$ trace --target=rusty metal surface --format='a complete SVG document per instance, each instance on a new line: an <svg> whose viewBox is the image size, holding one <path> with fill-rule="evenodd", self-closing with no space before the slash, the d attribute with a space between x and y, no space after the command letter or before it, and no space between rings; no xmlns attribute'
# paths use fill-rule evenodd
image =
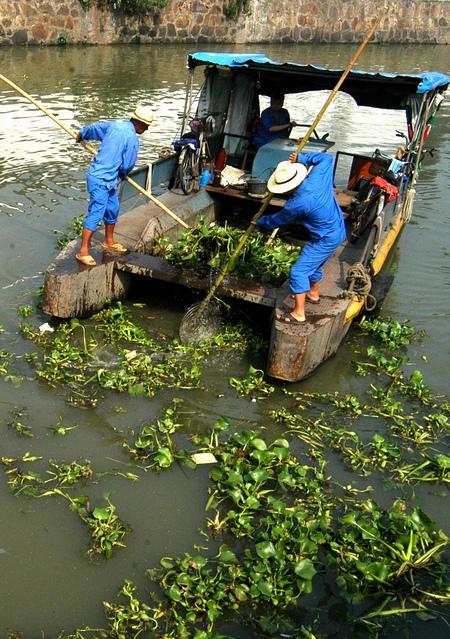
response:
<svg viewBox="0 0 450 639"><path fill-rule="evenodd" d="M267 363L267 373L276 378L288 381L298 381L309 375L324 361L336 352L348 329L344 323L345 313L350 300L340 297L341 290L336 280L332 281L325 278L327 285L322 287L319 304L305 304L305 310L306 322L291 325L280 320L286 309L294 308L294 301L288 296L288 291L284 289L284 297L278 303L273 315L271 337ZM333 272L336 278L341 276L341 269L337 258L332 258L327 269L329 278Z"/></svg>

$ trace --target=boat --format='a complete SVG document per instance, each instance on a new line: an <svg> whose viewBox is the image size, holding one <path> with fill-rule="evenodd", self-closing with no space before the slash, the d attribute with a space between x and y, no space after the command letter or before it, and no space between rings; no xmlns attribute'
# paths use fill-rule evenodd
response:
<svg viewBox="0 0 450 639"><path fill-rule="evenodd" d="M283 306L291 304L287 281L276 286L227 274L218 291L218 295L245 301L271 309L271 330L266 369L267 374L280 380L297 381L306 377L336 352L356 317L375 306L377 285L382 279L382 271L404 227L411 219L416 185L429 131L450 82L450 77L440 72L396 73L351 70L340 89L360 106L376 109L380 121L394 111L404 115L401 145L395 133L387 148L376 145L368 151L368 143L360 139L352 141L349 150L338 149L326 135L312 134L304 149L334 154L335 195L344 213L348 238L326 264L319 305L308 307L306 323L294 325L279 321ZM259 97L282 93L287 95L332 90L343 70L292 62L276 62L261 54L244 53L198 52L188 55L188 75L185 106L181 131L187 130L191 118L204 123L203 132L216 165L211 167L215 179L204 188L179 189L179 149L133 171L132 178L191 227L200 221L222 223L237 206L248 222L261 206L261 195L243 190L240 178L246 171L256 183L263 183L278 164L297 148L297 139L278 139L253 150L249 127L259 111ZM122 211L115 233L130 250L129 254L115 257L101 252L101 231L92 252L98 264L94 269L83 266L74 259L78 241L68 244L46 270L42 308L48 315L64 318L89 315L101 309L107 301L127 296L136 275L199 290L209 290L212 279L190 270L173 266L161 256L152 255L151 248L157 238L163 236L178 240L184 229L153 202L143 199L125 182L121 192ZM197 103L192 100L195 73L203 72L203 84ZM266 212L279 210L286 200L273 196ZM300 244L308 239L300 231L296 241ZM226 156L226 168L216 166Z"/></svg>

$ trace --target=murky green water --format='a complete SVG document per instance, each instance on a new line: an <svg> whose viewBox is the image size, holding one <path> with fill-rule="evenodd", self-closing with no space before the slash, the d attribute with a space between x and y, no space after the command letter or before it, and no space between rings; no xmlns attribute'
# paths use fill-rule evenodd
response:
<svg viewBox="0 0 450 639"><path fill-rule="evenodd" d="M10 627L22 631L26 637L54 637L58 630L104 624L101 601L112 599L125 578L131 578L146 592L145 568L156 565L161 556L178 554L203 541L197 530L205 524L204 506L207 487L207 469L191 472L178 467L161 475L146 473L137 484L118 478L105 478L88 490L93 501L106 490L115 490L114 499L121 517L134 528L126 547L110 561L92 566L83 555L89 535L74 514L56 500L32 500L13 496L0 472L0 636ZM86 199L84 180L89 158L69 137L31 105L4 86L0 87L0 212L2 216L2 251L0 255L1 325L0 348L20 353L34 350L33 345L20 337L18 307L31 303L31 295L42 285L42 273L56 252L54 228L66 230L74 216L85 211ZM117 441L117 430L126 430L156 416L171 397L182 394L194 429L212 422L219 415L264 424L266 409L284 404L281 392L266 402L254 403L238 398L228 385L228 377L247 371L248 359L233 355L210 364L204 390L179 393L166 391L149 400L107 393L94 410L69 407L61 392L29 378L19 386L0 380L0 455L19 456L28 450L47 459L89 458L96 471L119 467L129 461ZM156 113L155 124L143 139L140 159L154 158L154 146L167 145L176 134L184 100L185 56L193 47L161 46L57 49L0 49L0 71L37 98L71 127L99 119L127 116L138 102L152 103ZM423 371L433 391L448 393L450 294L449 241L450 105L444 102L427 146L438 150L427 162L418 185L413 221L405 231L392 259L395 279L384 306L384 313L428 331L425 339L409 347L408 355ZM359 66L366 68L410 71L432 69L448 72L448 52L445 47L389 46L368 48ZM336 357L324 365L312 378L295 387L304 390L356 392L366 384L354 376L351 361L362 344L359 334L352 332ZM271 57L343 67L354 51L350 46L259 46ZM151 307L133 311L148 327L175 335L183 310L150 297ZM447 530L449 522L442 488L417 488L416 501ZM35 433L33 439L20 438L6 426L14 406L26 409L26 420ZM358 121L363 146L373 147L380 135L376 121L362 116ZM346 131L335 108L323 122L345 146ZM56 438L48 428L59 420L79 426L65 438ZM398 492L378 485L379 499L388 503ZM314 116L314 106L288 101L293 116L297 108ZM24 361L21 373L31 377L31 370ZM257 49L239 46L238 51Z"/></svg>

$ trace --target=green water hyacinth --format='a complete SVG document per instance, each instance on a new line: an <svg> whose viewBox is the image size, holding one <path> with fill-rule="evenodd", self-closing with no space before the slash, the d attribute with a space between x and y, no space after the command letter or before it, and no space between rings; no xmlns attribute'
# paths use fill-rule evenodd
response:
<svg viewBox="0 0 450 639"><path fill-rule="evenodd" d="M269 396L275 391L275 387L264 380L264 371L250 366L248 372L243 378L231 377L229 381L230 385L242 396L250 397L253 399L262 399Z"/></svg>
<svg viewBox="0 0 450 639"><path fill-rule="evenodd" d="M339 569L338 583L349 600L355 603L360 602L367 596L378 596L384 599L388 597L406 610L410 607L426 608L427 594L432 582L436 593L445 592L442 580L442 565L438 564L440 555L450 547L450 540L443 532L437 529L431 519L419 508L409 509L403 501L398 500L390 511L384 513L374 501L369 499L360 503L357 508L351 510L341 517L335 539L329 544L333 555L330 559L330 563Z"/></svg>
<svg viewBox="0 0 450 639"><path fill-rule="evenodd" d="M68 500L70 509L78 514L81 520L88 526L92 542L91 548L86 552L90 559L102 554L105 559L110 559L113 555L114 549L118 547L125 547L124 537L131 532L131 528L122 522L116 513L116 508L110 500L110 493L104 493L103 497L106 502L106 506L92 508L90 504L88 496L84 495L77 497L72 497L60 489L53 489L50 494L56 494L61 496Z"/></svg>
<svg viewBox="0 0 450 639"><path fill-rule="evenodd" d="M366 333L374 337L390 350L396 350L403 346L410 344L412 340L423 336L425 333L418 333L414 328L390 318L368 318L364 316L359 323L360 328Z"/></svg>
<svg viewBox="0 0 450 639"><path fill-rule="evenodd" d="M180 240L175 245L168 237L157 239L152 249L154 254L163 256L173 265L194 269L202 275L207 275L211 272L222 268L232 255L242 236L242 230L227 224L223 226L215 223L207 225L202 219L197 227L184 231ZM268 246L265 237L262 233L254 233L249 239L234 265L234 270L237 276L257 280L265 283L278 284L288 276L291 267L297 258L300 250L298 246L290 245L277 238Z"/></svg>

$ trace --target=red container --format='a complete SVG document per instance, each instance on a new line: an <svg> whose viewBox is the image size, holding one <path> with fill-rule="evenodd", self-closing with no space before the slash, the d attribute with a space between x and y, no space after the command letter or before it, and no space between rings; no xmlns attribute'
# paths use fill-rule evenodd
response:
<svg viewBox="0 0 450 639"><path fill-rule="evenodd" d="M226 152L224 148L221 148L218 152L216 156L215 163L215 169L222 171L226 165L227 160L227 156Z"/></svg>

